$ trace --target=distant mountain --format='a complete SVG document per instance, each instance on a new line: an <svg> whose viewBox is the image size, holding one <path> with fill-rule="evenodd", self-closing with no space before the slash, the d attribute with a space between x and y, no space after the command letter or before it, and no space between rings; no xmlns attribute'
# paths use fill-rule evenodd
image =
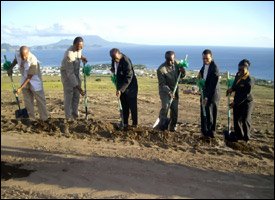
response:
<svg viewBox="0 0 275 200"><path fill-rule="evenodd" d="M137 46L137 44L126 43L116 42L112 42L105 40L102 38L96 35L85 35L87 36L82 36L84 40L85 49L97 48L104 47L111 47L109 48L115 47L119 47L117 48L128 46ZM64 50L71 46L73 42L73 39L63 39L58 42L46 45L39 45L31 46L30 49L35 50L48 50L59 49ZM2 43L1 46L1 52L5 52L8 51L12 52L20 48L19 46L13 46L9 44L5 43Z"/></svg>
<svg viewBox="0 0 275 200"><path fill-rule="evenodd" d="M124 43L116 42L112 42L105 40L102 38L98 36L94 35L86 35L88 36L83 36L85 47L85 49L95 48L104 47L117 47L134 46L137 44ZM32 46L31 49L39 50L56 49L66 49L70 46L72 45L73 41L72 39L63 39L56 43L46 45L42 45Z"/></svg>
<svg viewBox="0 0 275 200"><path fill-rule="evenodd" d="M21 47L16 45L11 45L7 43L2 43L1 46L1 53L4 52L2 53L7 52L14 52L14 51L19 49Z"/></svg>

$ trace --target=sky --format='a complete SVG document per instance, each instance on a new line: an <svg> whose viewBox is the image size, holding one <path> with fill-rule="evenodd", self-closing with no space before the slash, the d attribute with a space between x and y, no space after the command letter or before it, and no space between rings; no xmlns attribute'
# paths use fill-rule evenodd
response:
<svg viewBox="0 0 275 200"><path fill-rule="evenodd" d="M108 41L124 42L140 44L163 45L230 46L257 47L269 47L274 48L274 1L220 2L175 2L171 1L161 2L152 2L148 1L136 2L95 2L84 2L80 1L66 2L51 1L53 2L41 1L31 2L1 1L1 43L8 43L14 45L26 45L28 46L48 44L57 42L62 39L72 39L77 36L86 35L97 35Z"/></svg>

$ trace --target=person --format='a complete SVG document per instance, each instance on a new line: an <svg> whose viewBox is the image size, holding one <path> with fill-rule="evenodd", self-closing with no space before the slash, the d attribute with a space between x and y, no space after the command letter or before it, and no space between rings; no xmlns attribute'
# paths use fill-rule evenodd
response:
<svg viewBox="0 0 275 200"><path fill-rule="evenodd" d="M174 132L172 131L176 131L176 126L178 119L178 104L179 94L178 87L175 94L175 96L173 96L173 91L175 87L180 70L182 73L181 79L185 76L185 69L178 66L176 61L175 60L175 52L173 51L167 51L165 54L165 62L161 64L157 70L158 83L159 87L159 93L161 101L161 109L159 115L160 122L159 125L163 123L161 122L167 118L167 109L169 105L169 102L171 98L175 98L174 99L169 109L171 109L170 116L171 121L170 122L168 126L168 130ZM161 127L157 127L160 128L161 130Z"/></svg>
<svg viewBox="0 0 275 200"><path fill-rule="evenodd" d="M17 64L19 68L21 75L21 86L17 89L16 94L19 95L22 91L25 106L27 110L30 119L35 119L34 104L34 99L36 99L39 116L41 121L47 121L49 117L46 107L46 101L43 86L42 77L40 69L40 65L35 55L32 54L27 46L21 46L19 50L20 51L16 51L15 58L12 63L7 75L12 76L14 66Z"/></svg>
<svg viewBox="0 0 275 200"><path fill-rule="evenodd" d="M238 67L238 71L235 77L232 87L227 90L226 93L227 96L231 94L233 92L235 92L234 100L230 105L231 108L233 108L234 128L234 132L231 132L229 140L234 141L243 140L247 142L250 138L251 122L251 117L253 106L253 97L251 93L251 91L253 84L250 74L248 69L250 65L250 61L246 59L244 59L239 62Z"/></svg>
<svg viewBox="0 0 275 200"><path fill-rule="evenodd" d="M137 80L133 67L131 60L118 49L114 48L110 50L110 57L112 58L111 71L113 73L116 75L116 88L117 86L116 95L119 99L120 98L121 103L123 112L123 116L124 128L126 131L129 125L128 123L129 113L131 111L132 122L132 126L135 127L138 125L138 112L137 105L138 85Z"/></svg>
<svg viewBox="0 0 275 200"><path fill-rule="evenodd" d="M203 65L198 75L198 79L204 79L205 83L203 89L203 94L204 98L201 102L201 131L204 136L214 138L215 133L216 129L216 124L218 108L218 105L220 97L219 75L219 69L213 59L211 50L207 49L202 52ZM204 119L202 106L205 106L206 116L206 120Z"/></svg>
<svg viewBox="0 0 275 200"><path fill-rule="evenodd" d="M72 121L77 118L78 118L79 114L78 113L78 109L80 94L84 97L84 92L81 87L80 68L81 60L83 63L87 63L87 59L82 55L83 43L83 38L81 37L76 37L73 42L73 45L68 48L65 53L62 62L60 70L61 72L61 78L63 86L64 96L64 103L65 117L67 121Z"/></svg>

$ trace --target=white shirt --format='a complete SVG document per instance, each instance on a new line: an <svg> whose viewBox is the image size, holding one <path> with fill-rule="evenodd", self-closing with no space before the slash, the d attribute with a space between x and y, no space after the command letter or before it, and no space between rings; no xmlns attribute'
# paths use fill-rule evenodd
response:
<svg viewBox="0 0 275 200"><path fill-rule="evenodd" d="M209 66L210 65L205 65L204 69L203 78L205 81L206 79L208 74Z"/></svg>
<svg viewBox="0 0 275 200"><path fill-rule="evenodd" d="M114 63L115 71L115 75L117 75L117 71L119 63L115 62Z"/></svg>
<svg viewBox="0 0 275 200"><path fill-rule="evenodd" d="M27 78L29 69L31 65L38 65L38 61L36 57L30 52L29 51L29 55L26 61L23 61L20 55L20 53L21 52L17 51L15 56L16 58L20 73L21 73L21 86ZM41 77L40 79L39 74L34 74L30 80L31 89L30 87L30 89L34 91L40 91L43 89Z"/></svg>

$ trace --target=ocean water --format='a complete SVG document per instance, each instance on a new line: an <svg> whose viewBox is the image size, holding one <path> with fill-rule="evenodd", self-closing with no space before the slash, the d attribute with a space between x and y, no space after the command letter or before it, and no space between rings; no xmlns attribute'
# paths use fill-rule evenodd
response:
<svg viewBox="0 0 275 200"><path fill-rule="evenodd" d="M202 51L207 48L211 49L215 61L219 67L221 73L227 71L234 75L237 71L239 61L245 58L251 61L250 69L251 75L259 79L274 80L274 48L258 48L224 47L215 47L193 46L145 46L141 45L141 46L128 47L120 48L121 51L131 59L133 64L144 64L150 69L157 69L160 64L164 62L164 55L166 51L171 50L175 51L177 59L184 59L186 54L188 54L189 68L191 70L199 70L202 66ZM35 54L42 64L42 66L60 66L64 54L64 50L33 50L32 52ZM87 58L90 64L110 63L109 52L110 48L95 48L87 50L84 47L83 53ZM12 60L15 54L10 52L4 53L1 52L1 64L3 61L3 54L7 55L8 60Z"/></svg>

